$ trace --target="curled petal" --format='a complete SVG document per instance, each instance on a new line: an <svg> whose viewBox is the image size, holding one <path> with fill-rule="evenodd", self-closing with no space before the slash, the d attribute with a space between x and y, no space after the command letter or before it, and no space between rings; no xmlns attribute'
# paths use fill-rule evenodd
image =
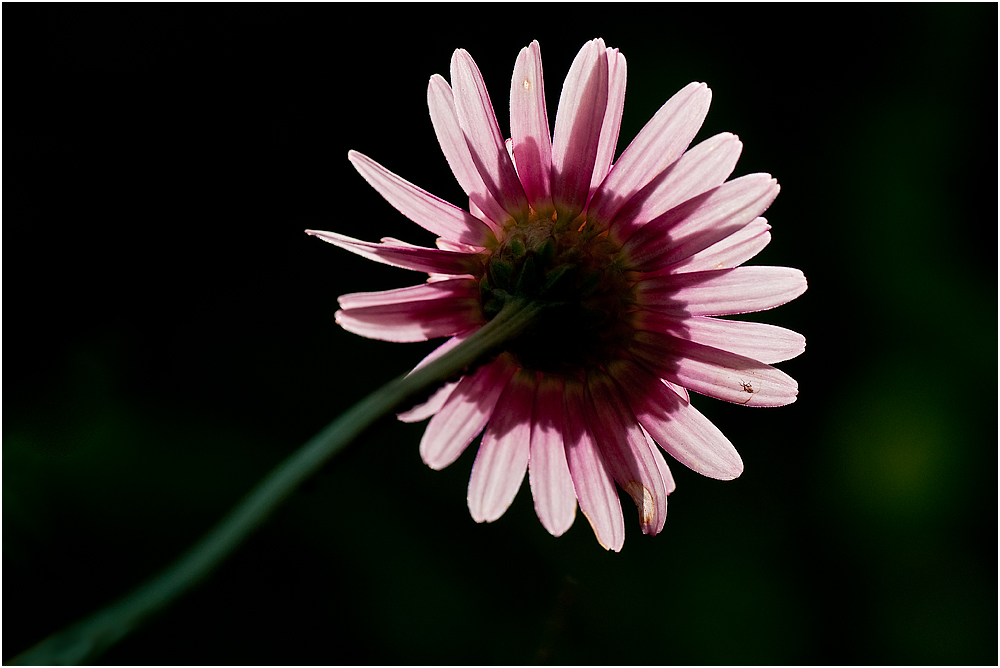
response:
<svg viewBox="0 0 1000 668"><path fill-rule="evenodd" d="M587 519L602 547L617 552L622 548L625 534L622 510L612 475L609 471L592 432L587 425L588 408L583 383L570 378L565 380L564 399L563 439L568 464L581 511Z"/></svg>
<svg viewBox="0 0 1000 668"><path fill-rule="evenodd" d="M774 201L779 189L776 181L765 174L753 174L733 180L678 205L637 230L625 242L619 255L628 268L640 271L656 270L684 259L732 235L757 218Z"/></svg>
<svg viewBox="0 0 1000 668"><path fill-rule="evenodd" d="M459 49L454 52L451 65L451 76L457 116L467 141L474 163L491 195L516 220L526 220L528 216L528 202L513 165L508 155L494 114L494 110L480 72L472 58L465 50Z"/></svg>
<svg viewBox="0 0 1000 668"><path fill-rule="evenodd" d="M685 403L690 403L690 398L688 389L661 378L661 382L667 387L677 394Z"/></svg>
<svg viewBox="0 0 1000 668"><path fill-rule="evenodd" d="M435 249L431 249L394 242L377 244L358 240L344 235L326 231L306 230L307 233L349 251L374 261L406 269L438 274L482 276L483 266L481 255L470 253L460 253Z"/></svg>
<svg viewBox="0 0 1000 668"><path fill-rule="evenodd" d="M618 483L632 498L639 510L641 528L645 534L654 535L662 529L666 518L667 489L652 451L633 413L621 397L619 389L609 377L600 372L592 372L587 375L587 388L590 399L588 421L608 468Z"/></svg>
<svg viewBox="0 0 1000 668"><path fill-rule="evenodd" d="M596 39L587 43L576 56L564 82L557 113L552 150L552 199L561 219L572 220L583 210L590 192L590 184L601 138L601 129L607 108L608 90L608 60L603 39Z"/></svg>
<svg viewBox="0 0 1000 668"><path fill-rule="evenodd" d="M511 136L517 171L530 205L541 217L550 217L552 210L550 176L552 159L551 152L552 144L545 102L542 66L539 44L536 40L520 51L512 76L510 98L510 110Z"/></svg>
<svg viewBox="0 0 1000 668"><path fill-rule="evenodd" d="M704 83L691 83L668 100L632 141L596 191L588 208L588 223L598 229L605 229L624 204L683 154L701 126L707 113L711 99L711 92Z"/></svg>
<svg viewBox="0 0 1000 668"><path fill-rule="evenodd" d="M697 315L724 315L753 312L770 309L795 299L807 289L806 279L800 270L782 267L754 266L731 269L666 275L642 279L635 286L636 303L645 309L678 316Z"/></svg>
<svg viewBox="0 0 1000 668"><path fill-rule="evenodd" d="M544 527L555 536L561 535L573 524L577 502L572 478L567 462L563 439L563 381L558 377L545 374L540 380L532 412L530 442L529 477L536 513Z"/></svg>
<svg viewBox="0 0 1000 668"><path fill-rule="evenodd" d="M619 360L609 365L609 372L619 384L639 422L661 447L675 459L694 471L712 478L726 480L738 477L743 469L742 460L733 445L714 424L663 384L656 376L631 360Z"/></svg>
<svg viewBox="0 0 1000 668"><path fill-rule="evenodd" d="M658 332L639 331L634 334L629 350L633 357L656 375L700 393L726 401L752 406L783 406L795 401L798 389L794 379L777 369L753 359Z"/></svg>
<svg viewBox="0 0 1000 668"><path fill-rule="evenodd" d="M445 79L439 75L432 75L428 87L428 106L435 133L443 153L457 180L465 192L475 203L478 213L470 205L470 212L484 221L494 232L498 232L511 217L496 201L487 188L476 166L464 134L458 120L452 89Z"/></svg>
<svg viewBox="0 0 1000 668"><path fill-rule="evenodd" d="M663 214L687 201L720 185L729 177L736 165L742 149L742 144L734 134L722 133L700 143L685 153L628 200L615 217L610 226L610 238L620 243L631 238L636 231Z"/></svg>
<svg viewBox="0 0 1000 668"><path fill-rule="evenodd" d="M433 469L440 470L456 460L469 444L485 427L507 382L517 369L509 355L502 355L493 362L464 377L440 410L433 417L423 435L420 446L420 453L424 462Z"/></svg>
<svg viewBox="0 0 1000 668"><path fill-rule="evenodd" d="M537 373L532 371L520 370L511 377L501 395L484 434L471 474L468 495L468 504L472 517L478 522L491 522L501 517L513 500L522 482L529 460L532 410L537 384Z"/></svg>
<svg viewBox="0 0 1000 668"><path fill-rule="evenodd" d="M496 237L489 227L471 214L439 198L398 176L364 155L355 151L349 151L348 157L357 170L387 201L404 215L425 229L453 241L478 246L496 246Z"/></svg>
<svg viewBox="0 0 1000 668"><path fill-rule="evenodd" d="M772 325L754 322L736 321L704 316L679 318L648 311L638 311L630 314L630 321L636 329L666 333L701 344L730 352L768 364L772 364L791 359L805 351L805 337L796 332Z"/></svg>

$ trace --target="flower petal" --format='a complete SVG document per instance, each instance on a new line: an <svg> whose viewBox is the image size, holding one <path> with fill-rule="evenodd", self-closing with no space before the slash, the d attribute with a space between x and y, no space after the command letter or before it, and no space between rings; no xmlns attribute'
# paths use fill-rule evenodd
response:
<svg viewBox="0 0 1000 668"><path fill-rule="evenodd" d="M806 290L806 280L801 270L784 267L752 266L732 269L665 275L640 280L634 287L637 304L645 309L678 316L699 315L724 315L752 312L770 309L793 300Z"/></svg>
<svg viewBox="0 0 1000 668"><path fill-rule="evenodd" d="M338 297L338 302L341 308L349 310L380 306L439 299L456 298L475 298L479 296L479 282L475 280L450 278L415 286L375 292L366 292L346 294Z"/></svg>
<svg viewBox="0 0 1000 668"><path fill-rule="evenodd" d="M658 332L639 331L634 334L629 350L633 357L659 377L664 378L700 393L726 401L753 406L783 406L795 401L798 390L796 381L778 369L749 358Z"/></svg>
<svg viewBox="0 0 1000 668"><path fill-rule="evenodd" d="M478 522L491 522L499 518L511 504L522 482L529 460L532 410L537 384L537 372L522 369L512 376L501 395L484 434L472 471L469 484L468 503L472 517Z"/></svg>
<svg viewBox="0 0 1000 668"><path fill-rule="evenodd" d="M529 478L536 512L543 526L554 536L561 536L574 522L577 503L572 477L567 463L563 440L563 382L559 377L543 374L535 397L531 420Z"/></svg>
<svg viewBox="0 0 1000 668"><path fill-rule="evenodd" d="M587 386L590 403L588 414L589 424L609 470L620 486L632 497L639 510L641 527L644 533L654 535L662 529L666 515L667 490L656 461L634 415L622 398L619 390L610 377L600 371L587 373Z"/></svg>
<svg viewBox="0 0 1000 668"><path fill-rule="evenodd" d="M675 459L696 472L715 479L727 480L737 478L743 470L742 460L733 445L714 424L663 384L656 376L631 360L619 360L609 365L609 372L620 385L628 402L640 423L659 445Z"/></svg>
<svg viewBox="0 0 1000 668"><path fill-rule="evenodd" d="M665 386L672 390L674 392L686 403L690 403L690 397L687 389L664 379L661 379Z"/></svg>
<svg viewBox="0 0 1000 668"><path fill-rule="evenodd" d="M593 173L591 179L590 193L591 197L610 170L618 140L623 109L626 86L627 70L625 57L616 48L607 48L608 64L608 98L606 110L601 129L601 134Z"/></svg>
<svg viewBox="0 0 1000 668"><path fill-rule="evenodd" d="M764 218L757 218L745 227L711 246L650 275L661 275L733 268L738 267L758 254L770 241L770 226Z"/></svg>
<svg viewBox="0 0 1000 668"><path fill-rule="evenodd" d="M699 143L653 179L627 202L616 215L610 226L610 235L613 240L620 243L629 239L636 231L663 214L691 199L707 192L725 182L735 167L742 149L742 144L734 134L722 133Z"/></svg>
<svg viewBox="0 0 1000 668"><path fill-rule="evenodd" d="M364 155L355 151L348 151L349 160L368 183L380 193L393 207L425 229L453 241L479 246L496 246L496 240L493 232L487 225L467 212L441 199L405 180Z"/></svg>
<svg viewBox="0 0 1000 668"><path fill-rule="evenodd" d="M639 427L646 441L658 471L663 481L668 496L676 490L676 484L660 449L645 428L640 423ZM659 530L662 530L662 524Z"/></svg>
<svg viewBox="0 0 1000 668"><path fill-rule="evenodd" d="M628 268L640 271L656 270L684 259L735 233L754 220L772 203L779 190L778 183L767 174L752 174L731 181L684 202L637 229L624 244L619 256Z"/></svg>
<svg viewBox="0 0 1000 668"><path fill-rule="evenodd" d="M681 156L695 136L706 116L711 99L710 89L703 83L691 83L669 99L631 142L595 193L588 208L588 224L604 230L623 205L654 178Z"/></svg>
<svg viewBox="0 0 1000 668"><path fill-rule="evenodd" d="M753 322L735 321L703 316L680 318L647 311L637 311L629 315L629 320L636 329L666 333L701 344L724 350L768 364L772 364L791 359L805 351L805 338L797 332L772 325Z"/></svg>
<svg viewBox="0 0 1000 668"><path fill-rule="evenodd" d="M427 401L417 405L410 409L397 414L397 419L402 422L413 423L422 421L438 413L445 404L460 382L458 380L453 382L447 383L434 392Z"/></svg>
<svg viewBox="0 0 1000 668"><path fill-rule="evenodd" d="M480 301L472 298L443 298L340 310L335 313L336 322L347 331L373 339L395 342L415 342L451 335L469 328L485 324Z"/></svg>
<svg viewBox="0 0 1000 668"><path fill-rule="evenodd" d="M564 408L563 433L566 456L581 511L587 519L602 547L618 552L622 548L625 535L623 514L613 478L587 424L588 409L586 403L583 383L574 379L566 379L564 390Z"/></svg>
<svg viewBox="0 0 1000 668"><path fill-rule="evenodd" d="M494 361L482 367L462 379L445 404L430 421L421 439L420 452L423 461L433 469L440 470L457 459L473 439L481 432L488 421L507 382L517 369L509 355L502 355Z"/></svg>
<svg viewBox="0 0 1000 668"><path fill-rule="evenodd" d="M483 266L481 258L478 254L460 253L396 243L386 243L378 244L362 241L330 231L306 230L307 233L349 251L374 261L406 269L432 273L481 276L483 272Z"/></svg>
<svg viewBox="0 0 1000 668"><path fill-rule="evenodd" d="M347 294L337 298L342 308L335 315L336 321L346 330L370 338L398 342L416 342L449 335L485 324L480 302L478 281L466 279L452 279L387 291Z"/></svg>
<svg viewBox="0 0 1000 668"><path fill-rule="evenodd" d="M507 154L488 93L479 70L472 58L463 48L454 52L451 64L451 77L458 119L464 133L474 162L487 188L497 202L516 220L526 220L528 216L528 202L514 167Z"/></svg>
<svg viewBox="0 0 1000 668"><path fill-rule="evenodd" d="M545 102L542 65L538 40L521 50L513 70L510 94L510 121L516 169L531 207L542 217L550 217L553 210L550 181L552 142Z"/></svg>
<svg viewBox="0 0 1000 668"><path fill-rule="evenodd" d="M601 137L601 129L607 108L608 90L608 60L603 39L596 39L587 43L576 56L565 79L557 111L552 150L552 199L561 219L571 221L583 210L590 192L590 185Z"/></svg>
<svg viewBox="0 0 1000 668"><path fill-rule="evenodd" d="M434 392L426 402L417 405L410 409L397 414L397 419L403 422L418 422L430 417L439 411L458 385L458 380L444 385ZM462 342L479 328L473 328L452 337L438 347L418 363L407 375L410 375L419 369L439 358Z"/></svg>
<svg viewBox="0 0 1000 668"><path fill-rule="evenodd" d="M456 179L482 215L470 206L470 212L480 218L496 232L500 231L505 223L511 220L511 216L499 205L490 193L474 162L464 133L458 120L452 89L445 79L436 74L431 77L428 86L428 105L433 127L443 153Z"/></svg>

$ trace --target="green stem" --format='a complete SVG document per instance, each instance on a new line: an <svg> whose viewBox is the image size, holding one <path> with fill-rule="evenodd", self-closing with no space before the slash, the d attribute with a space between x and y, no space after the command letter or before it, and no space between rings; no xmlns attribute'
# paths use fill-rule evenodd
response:
<svg viewBox="0 0 1000 668"><path fill-rule="evenodd" d="M392 412L406 399L456 374L504 342L518 335L535 321L542 308L538 302L509 301L496 317L445 355L409 375L394 380L368 396L332 422L276 468L249 493L222 521L176 562L152 580L107 607L51 636L13 659L10 663L25 665L77 665L92 660L153 614L161 610L186 590L209 574L220 563L301 483L374 422Z"/></svg>

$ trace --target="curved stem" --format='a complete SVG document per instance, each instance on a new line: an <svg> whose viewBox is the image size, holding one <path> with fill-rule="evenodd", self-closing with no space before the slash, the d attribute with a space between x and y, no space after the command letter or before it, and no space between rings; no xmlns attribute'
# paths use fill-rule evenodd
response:
<svg viewBox="0 0 1000 668"><path fill-rule="evenodd" d="M456 374L505 341L517 336L535 321L542 308L538 303L512 299L496 317L442 357L404 377L398 378L377 390L337 418L272 471L215 527L176 562L150 581L107 607L53 635L13 659L11 663L26 665L76 665L93 659L153 614L161 610L186 590L206 576L238 546L301 483L374 422L392 412L406 399Z"/></svg>

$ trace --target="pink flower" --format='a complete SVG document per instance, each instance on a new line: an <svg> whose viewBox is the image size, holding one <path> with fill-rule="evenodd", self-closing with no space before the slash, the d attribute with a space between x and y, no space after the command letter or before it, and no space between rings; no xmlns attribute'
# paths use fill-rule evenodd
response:
<svg viewBox="0 0 1000 668"><path fill-rule="evenodd" d="M348 153L355 168L387 201L420 226L440 236L434 250L387 238L372 244L331 232L308 232L372 260L429 274L426 283L392 291L342 295L336 320L347 330L372 338L400 342L452 336L420 365L444 354L494 317L510 299L536 300L551 306L536 326L506 344L498 355L399 417L406 421L430 420L419 447L423 461L436 470L451 464L485 428L471 476L467 503L476 522L497 520L511 503L527 471L537 515L547 530L558 537L572 525L578 503L602 546L618 551L624 543L624 524L615 481L635 500L644 534L658 534L665 522L667 497L676 487L660 448L691 469L715 479L734 479L744 470L740 457L728 439L690 403L688 390L746 406L781 406L796 400L797 382L770 364L796 357L806 346L802 335L776 326L712 317L770 309L803 294L807 284L801 271L780 267L743 267L770 239L768 223L761 216L779 192L777 182L767 174L751 174L728 181L743 146L736 136L723 132L687 150L707 114L711 95L705 83L691 83L664 104L612 166L623 107L626 75L625 57L596 38L580 49L563 84L553 135L549 131L538 41L520 51L509 88L511 139L504 141L480 72L466 50L456 50L451 63L451 87L439 74L431 77L427 93L431 120L448 163L470 200L468 212L435 197L359 153Z"/></svg>

